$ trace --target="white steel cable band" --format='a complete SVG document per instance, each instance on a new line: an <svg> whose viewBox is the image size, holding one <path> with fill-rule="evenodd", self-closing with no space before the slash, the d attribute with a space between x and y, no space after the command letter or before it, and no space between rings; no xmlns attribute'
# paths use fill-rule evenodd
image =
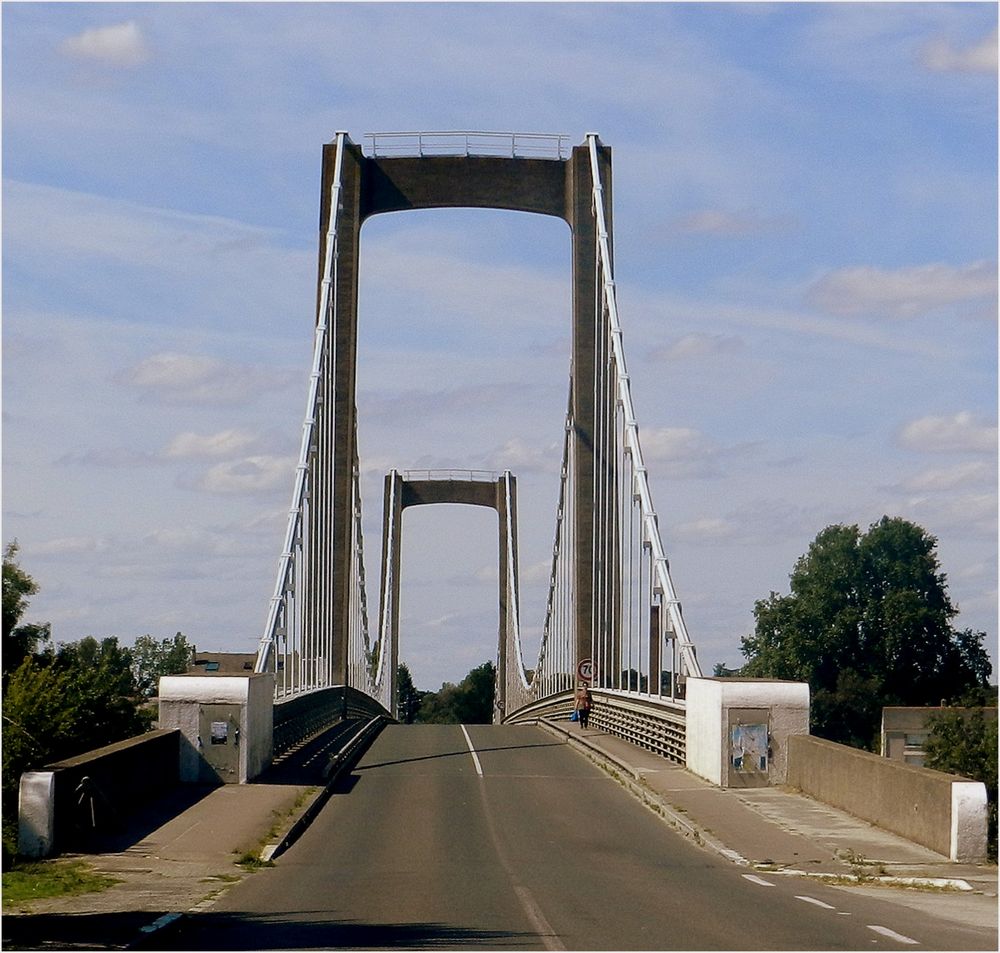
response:
<svg viewBox="0 0 1000 953"><path fill-rule="evenodd" d="M284 597L285 587L294 554L297 524L302 516L302 505L312 443L319 386L328 325L327 321L331 298L331 278L339 217L339 199L341 184L343 154L346 134L339 131L336 135L336 156L330 196L330 208L320 300L317 317L309 392L294 486L285 539L274 592L269 607L268 617L258 650L254 672L263 672L267 670L272 648L279 607Z"/></svg>
<svg viewBox="0 0 1000 953"><path fill-rule="evenodd" d="M593 187L593 203L598 235L598 252L603 275L603 294L609 317L613 350L619 373L619 395L628 425L626 429L626 442L632 454L637 478L637 489L641 500L645 538L651 544L656 580L662 592L689 674L701 676L701 670L683 618L669 572L653 508L643 460L622 343L622 333L618 315L611 259L603 203L603 188L601 184L597 152L597 135L588 134Z"/></svg>

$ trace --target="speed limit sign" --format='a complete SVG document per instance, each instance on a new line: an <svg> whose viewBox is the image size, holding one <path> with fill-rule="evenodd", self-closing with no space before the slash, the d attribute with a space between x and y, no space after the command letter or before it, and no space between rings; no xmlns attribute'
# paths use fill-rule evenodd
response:
<svg viewBox="0 0 1000 953"><path fill-rule="evenodd" d="M592 683L596 674L596 670L591 658L586 658L579 661L577 667L577 678L581 681Z"/></svg>

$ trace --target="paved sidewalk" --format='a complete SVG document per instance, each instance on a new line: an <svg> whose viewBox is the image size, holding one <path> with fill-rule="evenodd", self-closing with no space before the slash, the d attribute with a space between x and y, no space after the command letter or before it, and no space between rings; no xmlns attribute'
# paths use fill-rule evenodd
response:
<svg viewBox="0 0 1000 953"><path fill-rule="evenodd" d="M112 949L132 946L144 929L171 914L182 914L203 905L207 906L223 890L253 873L236 863L244 853L259 853L273 827L280 826L283 833L321 789L305 785L250 784L201 789L180 789L131 819L127 829L120 832L106 850L85 855L63 855L64 859L84 858L91 867L120 881L102 892L33 901L22 908L6 911L2 921L3 949L71 948ZM172 809L173 817L149 831L145 819L169 816Z"/></svg>
<svg viewBox="0 0 1000 953"><path fill-rule="evenodd" d="M738 863L781 871L852 876L857 875L966 881L975 891L997 897L997 865L953 864L946 857L797 792L781 788L721 789L657 755L593 728L585 730L568 721L546 721L546 728L592 754L610 760L635 793L688 834Z"/></svg>

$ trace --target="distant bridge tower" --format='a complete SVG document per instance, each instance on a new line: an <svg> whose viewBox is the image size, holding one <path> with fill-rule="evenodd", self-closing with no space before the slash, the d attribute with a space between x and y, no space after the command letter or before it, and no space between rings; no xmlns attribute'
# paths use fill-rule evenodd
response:
<svg viewBox="0 0 1000 953"><path fill-rule="evenodd" d="M352 598L350 569L355 545L355 495L352 485L356 459L356 378L359 269L362 225L369 217L383 212L450 207L505 209L556 216L570 225L572 249L572 452L575 458L572 592L575 604L577 659L590 657L594 629L612 634L617 628L614 593L595 604L595 562L604 571L615 565L618 553L611 534L596 524L608 516L597 512L595 479L614 480L614 453L599 431L613 416L614 395L605 372L606 354L599 353L602 300L595 263L599 258L590 147L577 145L565 159L557 138L554 158L521 157L513 141L507 155L378 155L378 139L371 157L344 136L342 154L334 142L323 147L323 196L339 185L339 213L335 230L336 264L332 277L333 321L329 336L331 355L322 389L334 412L324 414L325 431L318 435L321 462L314 478L311 539L328 541L311 549L308 575L330 593L316 602L324 614L316 624L332 633L332 684L348 682L348 634ZM611 223L611 150L602 144L596 149L603 183L604 219ZM321 221L320 284L328 272L330 207L324 201Z"/></svg>

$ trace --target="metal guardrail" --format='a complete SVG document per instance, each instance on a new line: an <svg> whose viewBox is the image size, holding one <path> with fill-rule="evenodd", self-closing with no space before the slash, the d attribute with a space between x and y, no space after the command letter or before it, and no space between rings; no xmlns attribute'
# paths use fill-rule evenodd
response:
<svg viewBox="0 0 1000 953"><path fill-rule="evenodd" d="M592 691L593 703L590 716L590 725L624 739L632 744L654 752L674 762L684 764L686 760L686 712L682 706L660 704L630 697L606 694L600 691Z"/></svg>
<svg viewBox="0 0 1000 953"><path fill-rule="evenodd" d="M277 845L267 851L265 859L271 860L283 853L293 844L310 825L329 799L342 772L350 768L356 759L373 740L389 720L385 715L376 715L365 721L361 722L338 751L331 759L324 772L326 783L325 787Z"/></svg>
<svg viewBox="0 0 1000 953"><path fill-rule="evenodd" d="M638 746L657 753L671 761L684 764L686 760L686 713L683 704L648 701L630 696L594 689L592 695L590 725ZM573 710L573 692L564 692L525 706L504 720L506 724L533 723L543 718L566 719Z"/></svg>
<svg viewBox="0 0 1000 953"><path fill-rule="evenodd" d="M310 737L344 719L370 718L377 715L388 717L388 713L375 701L356 689L348 688L346 700L344 686L339 686L294 696L275 703L273 710L273 754L277 758Z"/></svg>
<svg viewBox="0 0 1000 953"><path fill-rule="evenodd" d="M420 480L444 480L497 483L499 476L496 471L464 469L426 469L422 470L403 470L403 479L407 481Z"/></svg>
<svg viewBox="0 0 1000 953"><path fill-rule="evenodd" d="M569 150L566 144L569 140L567 135L525 133L474 131L443 131L439 132L398 132L368 133L363 137L369 141L371 157L379 158L451 156L471 156L550 159L561 160L568 158Z"/></svg>

